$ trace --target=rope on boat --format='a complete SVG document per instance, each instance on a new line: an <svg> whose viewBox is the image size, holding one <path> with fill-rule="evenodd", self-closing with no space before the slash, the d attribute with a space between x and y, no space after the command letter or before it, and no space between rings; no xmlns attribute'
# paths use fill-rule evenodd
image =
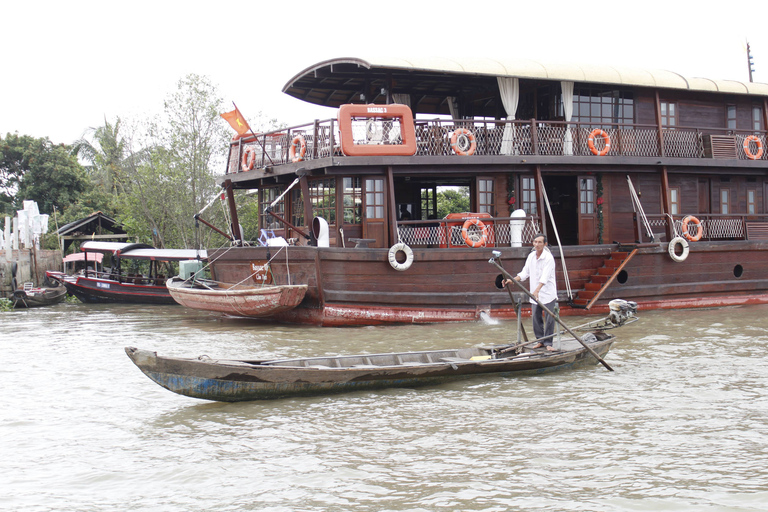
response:
<svg viewBox="0 0 768 512"><path fill-rule="evenodd" d="M627 179L631 196L633 203L633 208L635 212L640 214L644 226L647 231L648 236L653 240L655 239L652 229L644 211L629 175L627 175Z"/></svg>

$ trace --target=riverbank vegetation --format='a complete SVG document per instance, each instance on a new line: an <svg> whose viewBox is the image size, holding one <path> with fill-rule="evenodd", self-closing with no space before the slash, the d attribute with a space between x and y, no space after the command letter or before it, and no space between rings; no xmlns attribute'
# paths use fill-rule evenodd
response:
<svg viewBox="0 0 768 512"><path fill-rule="evenodd" d="M177 89L166 98L162 112L151 118L129 120L104 118L104 125L86 130L82 137L70 145L53 143L48 139L16 134L0 135L0 216L13 216L24 200L35 200L41 212L49 214L49 232L42 240L43 248L54 249L59 247L56 231L62 226L100 211L119 222L133 241L148 243L160 248L190 248L217 247L228 241L208 228L197 228L193 215L209 205L203 218L224 229L229 225L223 202L215 198L221 194L215 177L223 172L231 128L219 115L231 109L219 96L216 87L204 76L190 74L177 82ZM240 221L247 237L258 238L256 194L239 191ZM468 191L441 191L441 211L462 211L465 202L468 209ZM255 133L283 128L276 119L267 119L260 113L249 121Z"/></svg>

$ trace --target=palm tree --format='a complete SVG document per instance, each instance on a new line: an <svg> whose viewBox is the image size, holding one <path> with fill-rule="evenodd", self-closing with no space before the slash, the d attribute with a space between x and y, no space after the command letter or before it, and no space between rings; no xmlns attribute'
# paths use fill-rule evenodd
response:
<svg viewBox="0 0 768 512"><path fill-rule="evenodd" d="M105 119L104 126L87 130L82 137L73 144L71 153L89 164L85 166L96 182L106 191L117 193L125 192L125 160L127 148L126 140L120 134L121 121L119 116L113 125Z"/></svg>

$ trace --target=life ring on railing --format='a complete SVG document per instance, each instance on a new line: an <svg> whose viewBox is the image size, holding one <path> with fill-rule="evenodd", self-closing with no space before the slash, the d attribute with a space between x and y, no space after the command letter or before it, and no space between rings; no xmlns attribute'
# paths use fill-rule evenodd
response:
<svg viewBox="0 0 768 512"><path fill-rule="evenodd" d="M400 271L404 271L411 267L414 257L412 249L404 243L401 242L394 245L389 249L388 256L388 260L393 269ZM406 259L403 263L398 262L397 257L398 252L404 252Z"/></svg>
<svg viewBox="0 0 768 512"><path fill-rule="evenodd" d="M464 241L469 247L476 248L485 247L488 236L488 232L487 228L483 222L476 218L467 219L462 226L461 235ZM480 240L476 240L469 234L468 230L472 226L476 226L481 232Z"/></svg>
<svg viewBox="0 0 768 512"><path fill-rule="evenodd" d="M703 228L701 223L696 217L688 215L684 218L682 222L682 234L688 241L695 242L700 240L703 234ZM688 229L690 223L697 227L695 235L691 235Z"/></svg>
<svg viewBox="0 0 768 512"><path fill-rule="evenodd" d="M688 256L689 250L689 246L688 241L684 238L679 236L675 236L670 242L668 246L668 252L670 256L674 261L679 262L683 262ZM678 245L682 247L682 252L679 256L677 253L677 247Z"/></svg>
<svg viewBox="0 0 768 512"><path fill-rule="evenodd" d="M304 157L306 153L306 142L303 136L299 135L293 138L289 151L289 156L290 160L294 163L298 162L303 161Z"/></svg>
<svg viewBox="0 0 768 512"><path fill-rule="evenodd" d="M242 157L241 166L242 171L248 171L253 169L255 164L256 156L255 148L252 146L248 146L244 149Z"/></svg>
<svg viewBox="0 0 768 512"><path fill-rule="evenodd" d="M590 150L593 154L598 156L602 156L606 155L609 151L611 146L611 141L609 135L604 130L600 129L595 129L588 135L588 146ZM598 136L603 138L605 142L605 146L601 151L596 148L594 140Z"/></svg>
<svg viewBox="0 0 768 512"><path fill-rule="evenodd" d="M450 146L457 155L466 156L470 156L476 151L477 145L475 136L470 130L463 128L457 128L453 133Z"/></svg>
<svg viewBox="0 0 768 512"><path fill-rule="evenodd" d="M754 135L750 135L744 139L743 148L746 155L749 159L754 160L760 159L763 154L763 145L762 141L758 137ZM754 142L757 146L757 153L752 153L750 147L750 142Z"/></svg>

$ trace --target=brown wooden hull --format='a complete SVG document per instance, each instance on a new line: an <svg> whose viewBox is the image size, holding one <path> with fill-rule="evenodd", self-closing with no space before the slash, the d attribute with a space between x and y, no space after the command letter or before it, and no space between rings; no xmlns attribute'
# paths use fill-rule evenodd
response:
<svg viewBox="0 0 768 512"><path fill-rule="evenodd" d="M218 312L235 316L250 317L262 317L274 315L295 308L303 299L307 289L307 285L298 285L247 287L234 287L230 288L225 286L219 289L185 287L182 280L172 279L167 282L168 291L175 301L184 306L195 309Z"/></svg>
<svg viewBox="0 0 768 512"><path fill-rule="evenodd" d="M202 399L233 402L272 399L301 395L313 395L388 388L433 385L480 375L524 376L594 365L599 361L575 340L564 341L563 351L551 352L541 349L516 356L497 358L492 354L492 348L472 348L419 352L328 357L266 362L242 360L215 360L203 355L195 359L162 357L155 352L126 347L126 353L142 372L159 385L181 395ZM600 340L587 344L601 358L608 352L614 340L613 336L600 333Z"/></svg>
<svg viewBox="0 0 768 512"><path fill-rule="evenodd" d="M305 299L299 307L269 317L278 321L329 326L476 321L485 313L494 318L513 318L515 314L508 293L495 285L499 270L488 263L492 250L464 248L444 249L414 248L414 263L405 271L398 271L389 266L387 249L360 249L292 247L287 249L291 280L309 285ZM684 307L707 307L743 304L768 303L768 243L747 241L693 243L687 260L680 264L669 257L666 243L640 246L637 253L624 269L625 273L609 286L590 312L603 313L607 311L607 302L615 297L637 301L641 309L658 309ZM579 291L616 248L616 245L565 246L565 260L572 289ZM213 271L219 281L238 282L251 275L251 262L266 259L266 248L247 247L230 249L224 254L214 256ZM521 269L530 248L496 248L502 252L501 263L509 272L515 273ZM557 262L562 315L585 314L585 309L568 307L560 251L552 249ZM273 264L272 271L277 282L288 279L285 264Z"/></svg>

